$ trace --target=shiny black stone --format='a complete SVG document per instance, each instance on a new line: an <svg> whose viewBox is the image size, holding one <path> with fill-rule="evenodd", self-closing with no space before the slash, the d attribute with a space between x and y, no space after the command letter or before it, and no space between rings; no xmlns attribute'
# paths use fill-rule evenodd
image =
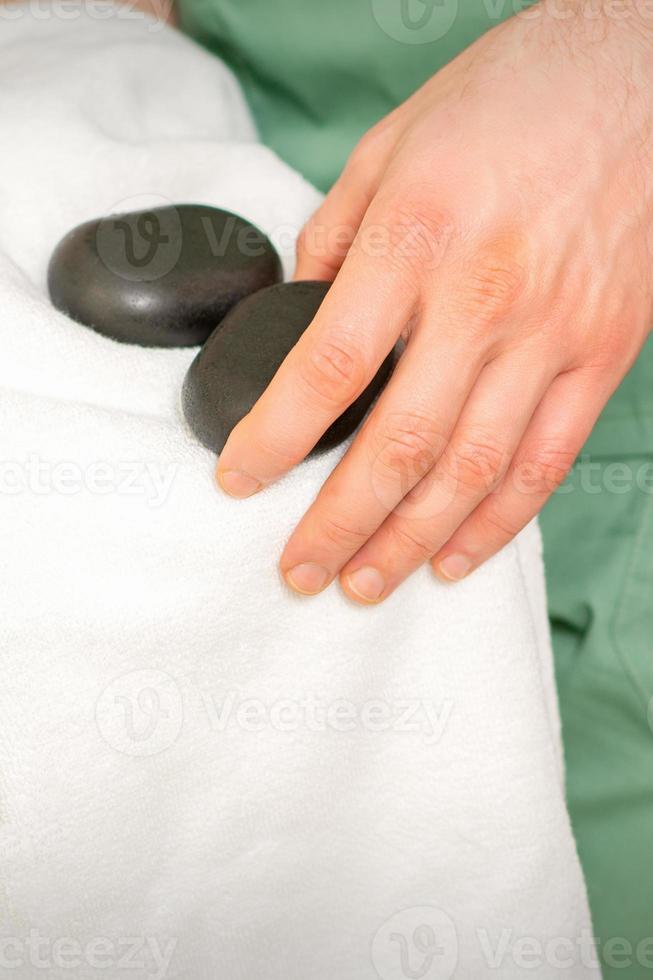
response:
<svg viewBox="0 0 653 980"><path fill-rule="evenodd" d="M257 228L238 216L209 206L184 204L116 215L82 224L67 234L55 248L48 270L48 286L53 305L78 321L115 340L146 346L169 347L201 345L233 306L249 294L282 280L281 261L270 240Z"/></svg>
<svg viewBox="0 0 653 980"><path fill-rule="evenodd" d="M329 288L329 282L305 281L275 285L245 299L232 310L208 340L191 365L183 385L182 406L188 424L201 443L217 453L221 452L232 429L251 409L268 385L284 359L313 319ZM314 448L313 453L326 450L342 442L354 431L390 375L394 362L393 352L386 359L371 383L353 404L327 430Z"/></svg>

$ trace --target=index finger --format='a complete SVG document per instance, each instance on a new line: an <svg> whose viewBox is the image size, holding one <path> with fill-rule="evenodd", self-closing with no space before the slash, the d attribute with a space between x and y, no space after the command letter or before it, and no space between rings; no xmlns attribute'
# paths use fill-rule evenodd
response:
<svg viewBox="0 0 653 980"><path fill-rule="evenodd" d="M220 456L217 473L218 480L226 491L235 496L247 496L281 476L306 456L333 422L360 396L392 349L414 311L417 294L416 277L409 261L396 255L396 249L390 247L379 257L370 257L359 244L354 246L312 323L286 358L269 386L250 412L233 430Z"/></svg>

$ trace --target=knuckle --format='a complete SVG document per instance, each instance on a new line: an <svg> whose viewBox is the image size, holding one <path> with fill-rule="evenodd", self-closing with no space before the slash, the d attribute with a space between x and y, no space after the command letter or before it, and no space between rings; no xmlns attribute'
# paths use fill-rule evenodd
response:
<svg viewBox="0 0 653 980"><path fill-rule="evenodd" d="M481 522L482 529L489 533L491 539L496 541L497 539L502 542L510 540L518 534L523 525L519 522L509 517L504 508L500 506L490 506L485 509L482 515Z"/></svg>
<svg viewBox="0 0 653 980"><path fill-rule="evenodd" d="M299 362L299 378L311 397L315 396L331 405L345 405L354 400L363 389L368 379L366 360L356 344L342 336L336 341L320 339Z"/></svg>
<svg viewBox="0 0 653 980"><path fill-rule="evenodd" d="M439 427L430 416L417 413L403 413L394 415L387 419L381 431L375 440L379 448L376 456L375 465L381 473L386 472L394 479L398 478L411 485L419 479L435 465L439 449L443 443Z"/></svg>
<svg viewBox="0 0 653 980"><path fill-rule="evenodd" d="M364 529L352 527L350 523L346 523L340 518L332 516L325 516L321 523L321 531L326 542L340 550L352 551L358 550L370 535Z"/></svg>
<svg viewBox="0 0 653 980"><path fill-rule="evenodd" d="M477 250L466 264L452 293L453 312L481 325L491 325L503 319L515 306L525 287L527 274L525 265L521 256L523 250L513 237L493 241Z"/></svg>
<svg viewBox="0 0 653 980"><path fill-rule="evenodd" d="M518 474L519 478L519 484L523 491L537 496L550 494L562 484L568 475L575 461L576 453L566 445L555 443L540 443L529 450L519 462Z"/></svg>
<svg viewBox="0 0 653 980"><path fill-rule="evenodd" d="M393 539L391 553L395 554L398 551L422 562L429 560L434 555L434 549L427 535L420 534L416 528L409 527L405 521L395 521L388 526Z"/></svg>
<svg viewBox="0 0 653 980"><path fill-rule="evenodd" d="M475 492L489 492L497 486L506 469L508 457L506 450L493 438L487 435L470 433L447 453L445 466L450 477L466 488Z"/></svg>
<svg viewBox="0 0 653 980"><path fill-rule="evenodd" d="M403 275L414 273L420 273L439 264L455 231L456 223L451 212L426 203L422 200L412 204L410 199L389 205L387 216L389 245L389 264Z"/></svg>

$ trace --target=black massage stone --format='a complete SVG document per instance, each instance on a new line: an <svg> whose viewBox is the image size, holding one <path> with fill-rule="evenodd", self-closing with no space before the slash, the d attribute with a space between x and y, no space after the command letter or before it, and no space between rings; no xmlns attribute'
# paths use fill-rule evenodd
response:
<svg viewBox="0 0 653 980"><path fill-rule="evenodd" d="M271 242L259 229L236 215L209 206L185 204L109 216L77 226L62 239L53 253L48 270L48 286L53 305L77 321L112 339L148 347L186 347L202 344L231 308L249 294L282 280L281 260Z"/></svg>
<svg viewBox="0 0 653 980"><path fill-rule="evenodd" d="M314 318L329 288L329 282L303 281L272 286L244 299L228 315L208 340L189 368L183 387L182 406L188 424L201 443L217 453L221 452L232 429L248 413L267 387L282 362ZM345 440L356 428L390 375L394 362L393 352L386 359L371 383L352 405L332 424L313 449L313 453L330 449Z"/></svg>

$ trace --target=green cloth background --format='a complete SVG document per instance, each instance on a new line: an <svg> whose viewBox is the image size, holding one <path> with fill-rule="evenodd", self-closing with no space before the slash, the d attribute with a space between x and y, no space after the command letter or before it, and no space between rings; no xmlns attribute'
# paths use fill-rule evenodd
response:
<svg viewBox="0 0 653 980"><path fill-rule="evenodd" d="M604 411L570 480L545 508L542 519L557 676L563 726L570 811L587 880L598 946L607 980L653 978L653 498L653 347L651 343ZM418 0L180 0L181 27L226 60L240 77L264 141L324 191L333 183L359 136L479 35L514 11L513 3L485 0L442 0L434 5ZM487 11L499 12L492 21Z"/></svg>
<svg viewBox="0 0 653 980"><path fill-rule="evenodd" d="M422 29L404 25L400 0L181 0L179 7L182 28L225 59L237 72L256 118L262 140L321 189L326 191L337 177L352 148L367 129L408 96L446 62L490 26L483 1L441 0ZM421 0L408 0L407 14L418 26L425 9ZM513 11L512 0L486 0L490 10L495 6L507 16Z"/></svg>

